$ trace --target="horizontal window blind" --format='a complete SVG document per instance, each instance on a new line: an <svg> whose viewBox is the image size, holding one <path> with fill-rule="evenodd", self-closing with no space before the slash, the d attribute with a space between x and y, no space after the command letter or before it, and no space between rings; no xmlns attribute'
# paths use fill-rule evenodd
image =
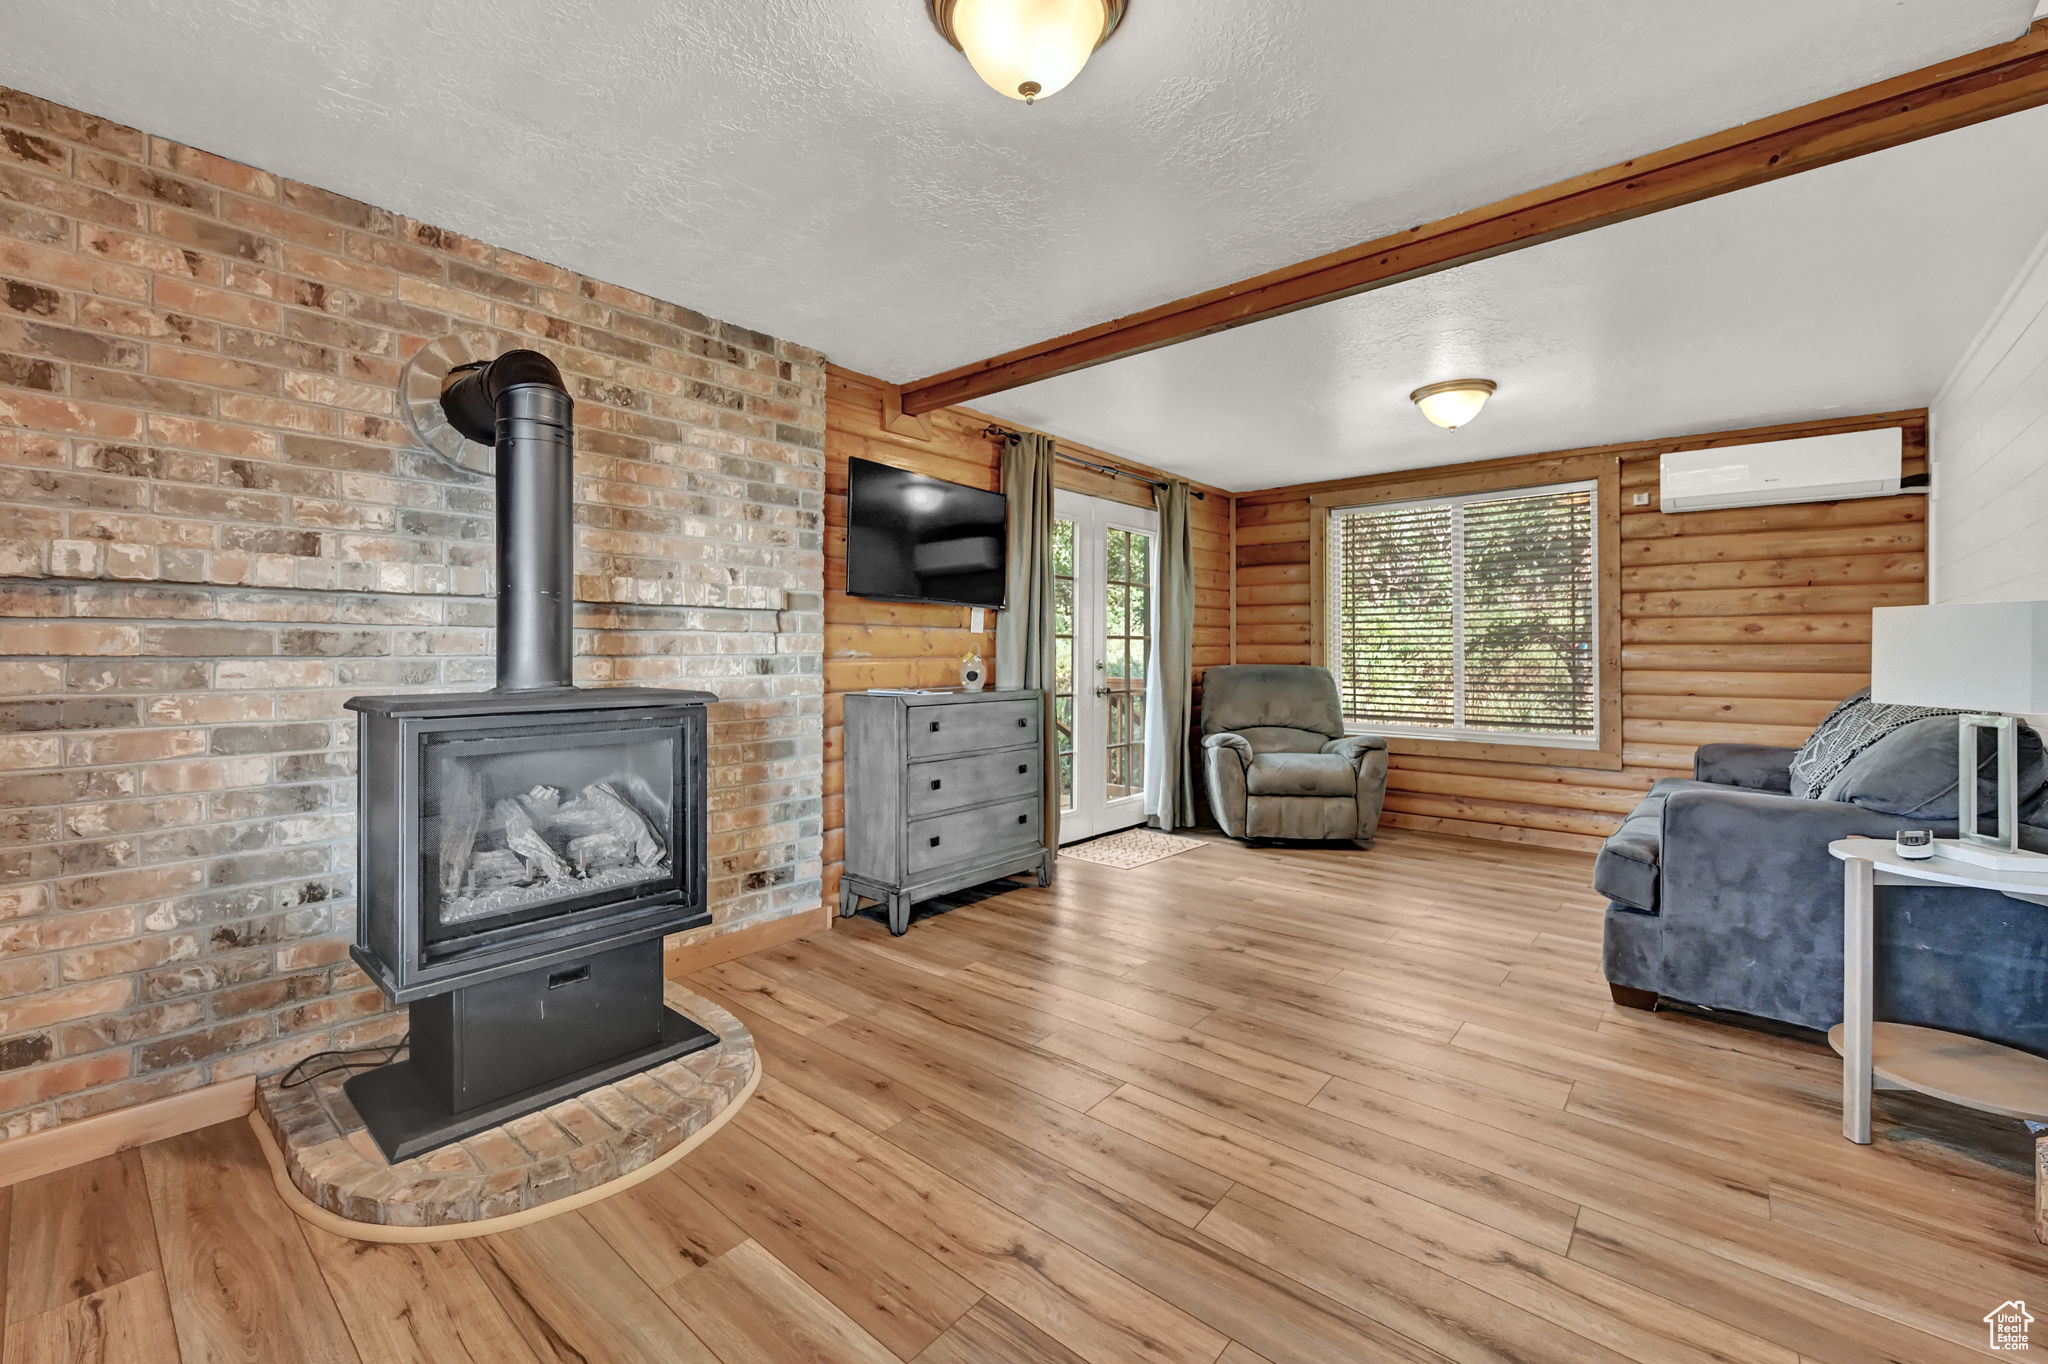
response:
<svg viewBox="0 0 2048 1364"><path fill-rule="evenodd" d="M1331 514L1330 521L1336 672L1346 717L1400 725L1436 726L1452 724L1455 716L1455 619L1452 562L1453 508L1423 505Z"/></svg>
<svg viewBox="0 0 2048 1364"><path fill-rule="evenodd" d="M1330 658L1347 720L1367 726L1573 741L1598 739L1594 485L1579 484L1429 501L1333 509L1329 515L1327 553Z"/></svg>

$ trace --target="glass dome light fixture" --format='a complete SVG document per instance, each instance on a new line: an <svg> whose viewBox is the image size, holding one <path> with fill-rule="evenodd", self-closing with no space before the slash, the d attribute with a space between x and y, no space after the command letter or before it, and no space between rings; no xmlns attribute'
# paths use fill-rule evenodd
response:
<svg viewBox="0 0 2048 1364"><path fill-rule="evenodd" d="M1444 381L1419 387L1410 394L1411 399L1430 422L1443 429L1454 430L1475 418L1497 388L1495 381L1474 378Z"/></svg>
<svg viewBox="0 0 2048 1364"><path fill-rule="evenodd" d="M1105 42L1124 17L1127 0L926 0L929 17L942 35L965 55L976 72L995 91L1028 104L1061 91L1078 75L1094 51Z"/></svg>

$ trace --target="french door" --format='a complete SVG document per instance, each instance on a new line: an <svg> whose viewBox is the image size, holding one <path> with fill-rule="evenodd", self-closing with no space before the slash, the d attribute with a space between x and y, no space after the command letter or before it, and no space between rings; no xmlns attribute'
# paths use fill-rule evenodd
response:
<svg viewBox="0 0 2048 1364"><path fill-rule="evenodd" d="M1145 697L1152 634L1157 511L1061 490L1055 502L1054 553L1056 628L1054 704L1062 795L1059 840L1063 844L1142 823L1145 818Z"/></svg>

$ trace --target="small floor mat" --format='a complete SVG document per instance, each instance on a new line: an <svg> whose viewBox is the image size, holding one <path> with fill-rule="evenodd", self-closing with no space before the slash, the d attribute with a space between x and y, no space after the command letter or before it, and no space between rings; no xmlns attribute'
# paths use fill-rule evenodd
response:
<svg viewBox="0 0 2048 1364"><path fill-rule="evenodd" d="M1205 840L1174 835L1155 829L1139 828L1082 842L1060 849L1059 856L1124 869L1135 868L1205 846Z"/></svg>

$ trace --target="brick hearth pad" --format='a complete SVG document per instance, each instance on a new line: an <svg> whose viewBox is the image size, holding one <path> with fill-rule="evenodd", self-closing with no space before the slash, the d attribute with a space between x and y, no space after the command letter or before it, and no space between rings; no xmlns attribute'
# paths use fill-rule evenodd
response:
<svg viewBox="0 0 2048 1364"><path fill-rule="evenodd" d="M261 1082L252 1119L280 1192L299 1215L330 1231L366 1240L414 1242L468 1237L506 1229L588 1204L665 1169L730 1117L753 1091L759 1068L752 1036L730 1012L672 982L665 988L668 1005L717 1033L719 1043L394 1166L384 1161L342 1089L343 1073L280 1091L275 1076Z"/></svg>

